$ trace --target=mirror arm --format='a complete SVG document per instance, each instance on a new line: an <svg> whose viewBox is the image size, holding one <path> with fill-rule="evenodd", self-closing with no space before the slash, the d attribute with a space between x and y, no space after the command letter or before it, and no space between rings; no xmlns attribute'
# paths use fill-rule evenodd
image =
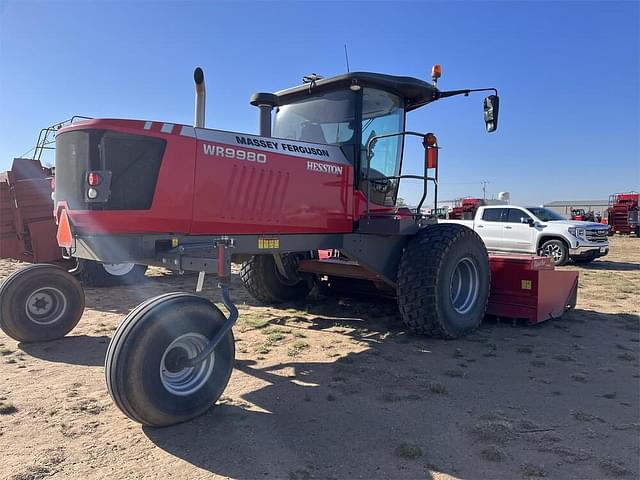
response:
<svg viewBox="0 0 640 480"><path fill-rule="evenodd" d="M463 95L468 96L472 92L492 91L496 95L498 95L498 92L496 88L483 88L481 89L465 89L461 90L441 91L437 91L434 95L434 99L436 100L441 98L445 98L459 95Z"/></svg>
<svg viewBox="0 0 640 480"><path fill-rule="evenodd" d="M368 157L370 157L373 146L373 142L379 139L384 138L398 136L417 136L423 138L425 134L423 133L411 131L401 131L403 132L398 132L386 134L371 136L368 141L366 147L366 152Z"/></svg>

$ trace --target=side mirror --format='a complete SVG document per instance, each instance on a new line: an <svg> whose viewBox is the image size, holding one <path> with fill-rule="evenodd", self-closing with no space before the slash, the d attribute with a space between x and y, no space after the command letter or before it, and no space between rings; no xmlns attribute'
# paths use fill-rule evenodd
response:
<svg viewBox="0 0 640 480"><path fill-rule="evenodd" d="M484 119L486 127L487 132L493 132L497 129L499 109L499 99L498 95L490 95L484 98Z"/></svg>
<svg viewBox="0 0 640 480"><path fill-rule="evenodd" d="M526 218L521 218L521 223L523 223L527 224L531 227L533 227L535 225L535 221L532 218L528 217Z"/></svg>

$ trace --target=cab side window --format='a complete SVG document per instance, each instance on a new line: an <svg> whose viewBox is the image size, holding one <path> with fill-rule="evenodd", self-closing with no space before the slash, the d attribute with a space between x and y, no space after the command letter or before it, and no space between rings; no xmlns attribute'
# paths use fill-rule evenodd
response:
<svg viewBox="0 0 640 480"><path fill-rule="evenodd" d="M513 208L508 209L508 212L506 222L511 223L527 223L531 218L528 214L521 210Z"/></svg>
<svg viewBox="0 0 640 480"><path fill-rule="evenodd" d="M489 222L503 222L505 217L506 217L505 213L506 209L496 208L490 209L485 209L483 213L482 220Z"/></svg>

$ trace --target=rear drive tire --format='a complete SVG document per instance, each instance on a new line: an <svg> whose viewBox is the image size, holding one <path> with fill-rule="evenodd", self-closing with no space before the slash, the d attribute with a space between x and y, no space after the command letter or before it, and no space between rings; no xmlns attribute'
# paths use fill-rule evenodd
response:
<svg viewBox="0 0 640 480"><path fill-rule="evenodd" d="M486 310L490 288L490 271L487 251L481 238L472 230L461 225L449 224L429 225L417 233L408 243L402 255L398 274L397 291L399 308L403 321L411 331L437 338L452 339L460 337L476 329L482 321Z"/></svg>
<svg viewBox="0 0 640 480"><path fill-rule="evenodd" d="M101 287L136 284L142 281L147 270L147 266L124 262L115 264L103 263L87 260L80 260L84 263L78 277L85 285L93 287Z"/></svg>
<svg viewBox="0 0 640 480"><path fill-rule="evenodd" d="M262 302L269 303L279 303L303 299L307 296L311 289L310 282L305 278L298 278L291 280L284 278L278 271L272 255L254 255L246 262L242 264L240 275L245 288L254 298ZM296 262L297 254L286 254L281 256L283 257L283 263L292 262ZM295 271L295 267L291 269Z"/></svg>
<svg viewBox="0 0 640 480"><path fill-rule="evenodd" d="M564 241L556 239L546 241L541 247L540 250L540 255L543 256L552 257L554 261L555 266L560 266L564 265L568 262L569 258L569 250L567 245Z"/></svg>
<svg viewBox="0 0 640 480"><path fill-rule="evenodd" d="M76 326L82 315L85 305L84 293L81 285L72 275L59 267L47 264L34 264L17 271L7 277L0 287L0 327L9 337L22 342L33 342L46 341L62 338Z"/></svg>
<svg viewBox="0 0 640 480"><path fill-rule="evenodd" d="M201 297L184 293L169 293L148 300L137 307L127 315L116 331L108 347L105 362L105 372L107 388L115 404L126 416L144 425L156 427L168 426L189 420L202 414L215 404L227 385L233 368L235 353L233 332L229 331L209 358L195 367L187 367L173 373L167 367L176 356L185 355L190 359L202 351L226 320L221 311L211 302Z"/></svg>

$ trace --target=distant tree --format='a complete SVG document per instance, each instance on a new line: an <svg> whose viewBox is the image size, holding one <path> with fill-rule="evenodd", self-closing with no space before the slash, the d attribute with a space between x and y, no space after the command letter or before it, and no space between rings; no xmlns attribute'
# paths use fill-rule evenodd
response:
<svg viewBox="0 0 640 480"><path fill-rule="evenodd" d="M404 207L408 206L405 201L402 197L397 197L396 204L397 207Z"/></svg>

